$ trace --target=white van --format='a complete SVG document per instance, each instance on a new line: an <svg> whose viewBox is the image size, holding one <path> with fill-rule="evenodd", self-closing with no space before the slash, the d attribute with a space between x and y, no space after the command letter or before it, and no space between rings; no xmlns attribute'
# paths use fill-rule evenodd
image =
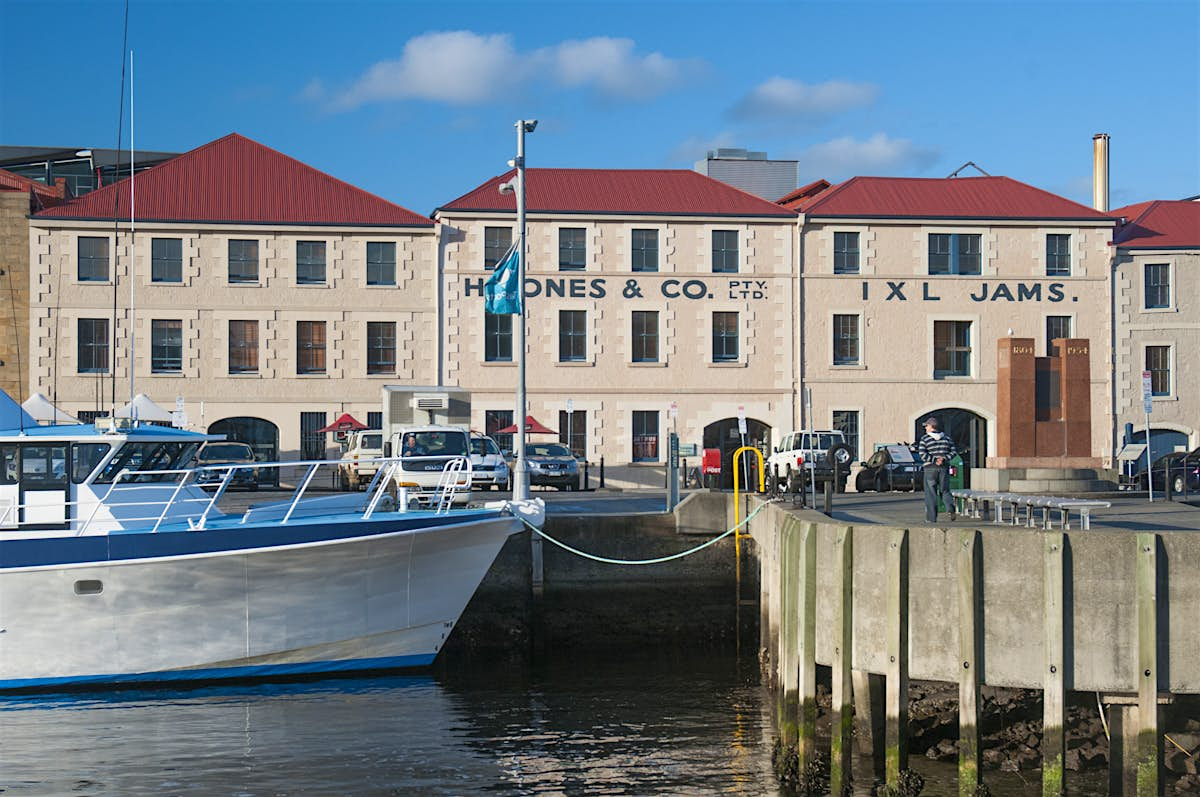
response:
<svg viewBox="0 0 1200 797"><path fill-rule="evenodd" d="M496 442L490 437L472 431L470 438L473 485L482 489L493 487L502 491L508 491L511 487L509 467Z"/></svg>
<svg viewBox="0 0 1200 797"><path fill-rule="evenodd" d="M347 449L342 456L339 466L339 485L341 489L354 491L369 484L379 468L378 458L382 457L383 451L382 431L377 428L351 432Z"/></svg>
<svg viewBox="0 0 1200 797"><path fill-rule="evenodd" d="M472 472L469 439L466 431L462 427L439 425L413 425L397 427L388 443L390 451L385 451L385 456L399 457L401 465L395 477L397 487L406 488L410 501L415 499L422 504L429 504L443 484L443 476L455 490L453 502L456 506L469 503Z"/></svg>

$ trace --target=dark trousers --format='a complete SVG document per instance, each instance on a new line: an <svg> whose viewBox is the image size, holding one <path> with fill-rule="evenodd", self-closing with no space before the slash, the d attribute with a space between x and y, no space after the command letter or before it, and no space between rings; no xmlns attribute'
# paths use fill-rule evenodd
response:
<svg viewBox="0 0 1200 797"><path fill-rule="evenodd" d="M931 523L937 521L938 505L939 496L949 509L952 498L949 493L949 469L945 466L926 465L924 469L924 502L926 521Z"/></svg>

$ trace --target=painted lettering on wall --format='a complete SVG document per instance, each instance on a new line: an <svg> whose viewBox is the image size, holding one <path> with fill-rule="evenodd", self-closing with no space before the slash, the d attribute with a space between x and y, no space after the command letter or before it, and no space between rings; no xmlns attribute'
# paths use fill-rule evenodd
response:
<svg viewBox="0 0 1200 797"><path fill-rule="evenodd" d="M720 298L751 301L768 299L768 280L741 279L714 281L695 279L684 280L672 278L659 282L657 292L662 298L694 300ZM546 298L583 298L598 299L606 297L610 290L607 278L525 278L524 295L530 298L542 296ZM626 278L619 288L621 298L638 299L655 292L652 287L648 289L638 279ZM465 297L483 296L486 277L464 277L463 292Z"/></svg>
<svg viewBox="0 0 1200 797"><path fill-rule="evenodd" d="M969 299L975 302L1037 302L1046 301L1058 304L1066 299L1064 283L1050 283L1044 286L1040 283L1016 283L1015 288L1007 283L1002 282L994 284L981 283L978 288L968 292ZM887 280L886 285L888 291L883 301L909 301L905 293L907 281L897 281ZM942 301L942 296L935 294L935 288L940 291L953 284L944 282L940 284L925 281L921 283L921 301ZM862 301L871 301L870 282L862 281ZM1072 302L1078 301L1078 297L1071 297Z"/></svg>

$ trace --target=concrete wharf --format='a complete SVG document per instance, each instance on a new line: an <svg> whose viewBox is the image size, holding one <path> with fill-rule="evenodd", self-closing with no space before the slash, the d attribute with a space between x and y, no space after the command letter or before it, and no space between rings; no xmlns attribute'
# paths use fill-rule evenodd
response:
<svg viewBox="0 0 1200 797"><path fill-rule="evenodd" d="M920 495L886 495L838 496L832 517L777 501L767 506L749 523L750 553L759 566L762 655L769 678L780 693L779 731L784 745L795 745L801 772L816 759L816 667L831 668L833 721L829 755L832 794L841 794L849 779L852 714L885 705L882 752L888 787L898 788L907 764L909 681L914 678L959 684L959 794L973 795L981 782L980 691L983 685L1038 690L1043 694L1042 794L1061 795L1067 790L1065 712L1069 692L1096 692L1111 717L1110 794L1159 794L1163 740L1162 705L1200 692L1200 510L1184 504L1113 496L1113 507L1094 513L1090 530L1025 528L967 519L934 527L924 523ZM733 497L723 495L725 518L733 522ZM754 510L763 498L742 498L743 512Z"/></svg>

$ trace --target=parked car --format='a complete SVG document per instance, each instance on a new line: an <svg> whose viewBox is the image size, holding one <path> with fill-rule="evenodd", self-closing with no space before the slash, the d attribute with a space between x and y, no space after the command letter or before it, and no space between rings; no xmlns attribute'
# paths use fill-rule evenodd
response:
<svg viewBox="0 0 1200 797"><path fill-rule="evenodd" d="M1150 473L1154 490L1164 493L1169 482L1173 494L1200 493L1200 447L1188 452L1171 452L1160 457L1152 464ZM1147 478L1147 474L1144 470L1135 475L1141 490L1146 490L1151 482Z"/></svg>
<svg viewBox="0 0 1200 797"><path fill-rule="evenodd" d="M235 465L251 465L257 461L249 444L238 442L221 441L205 443L197 453L196 466ZM239 468L234 471L229 487L256 491L258 487L258 474L256 468ZM227 473L226 469L198 470L195 481L200 487L216 489L225 478Z"/></svg>
<svg viewBox="0 0 1200 797"><path fill-rule="evenodd" d="M351 432L348 446L339 463L339 485L341 489L355 491L361 486L366 486L378 471L380 463L376 461L362 461L378 459L383 455L383 433L378 428Z"/></svg>
<svg viewBox="0 0 1200 797"><path fill-rule="evenodd" d="M860 463L861 468L855 477L855 488L858 492L900 490L914 491L923 488L923 471L915 452L907 443L886 444L879 448L865 461Z"/></svg>
<svg viewBox="0 0 1200 797"><path fill-rule="evenodd" d="M492 487L506 492L511 487L509 466L495 441L490 437L473 432L470 439L472 470L472 486L482 489Z"/></svg>
<svg viewBox="0 0 1200 797"><path fill-rule="evenodd" d="M577 460L567 446L557 443L526 443L526 458L531 486L542 485L550 486L569 491L578 489L579 481L579 469Z"/></svg>
<svg viewBox="0 0 1200 797"><path fill-rule="evenodd" d="M844 433L838 430L798 430L786 434L765 463L770 478L778 478L779 486L790 492L798 491L804 475L811 473L817 489L822 491L825 482L833 480L836 462L837 478L834 489L839 493L844 492L854 454L846 444Z"/></svg>

